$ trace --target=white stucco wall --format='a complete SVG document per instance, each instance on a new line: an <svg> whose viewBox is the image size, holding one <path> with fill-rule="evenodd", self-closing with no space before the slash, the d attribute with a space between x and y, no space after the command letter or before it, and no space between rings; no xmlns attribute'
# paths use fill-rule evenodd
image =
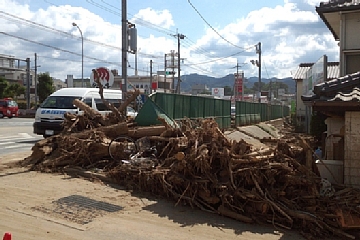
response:
<svg viewBox="0 0 360 240"><path fill-rule="evenodd" d="M302 88L303 81L301 80L297 80L296 82L297 86L296 99L296 115L299 116L305 116L306 112L305 111L305 106L301 98L301 97L303 90L303 86Z"/></svg>

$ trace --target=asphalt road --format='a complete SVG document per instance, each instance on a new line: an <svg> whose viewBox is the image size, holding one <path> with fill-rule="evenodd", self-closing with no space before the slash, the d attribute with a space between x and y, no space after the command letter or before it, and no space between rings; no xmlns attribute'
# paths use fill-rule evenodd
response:
<svg viewBox="0 0 360 240"><path fill-rule="evenodd" d="M29 151L36 142L43 138L41 135L33 134L33 126L34 118L10 118L12 119L4 118L0 118L0 155L10 154L22 152Z"/></svg>

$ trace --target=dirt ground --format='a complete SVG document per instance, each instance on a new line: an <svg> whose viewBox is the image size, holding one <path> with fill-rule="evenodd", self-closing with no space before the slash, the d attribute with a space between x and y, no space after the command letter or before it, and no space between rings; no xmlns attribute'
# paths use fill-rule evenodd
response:
<svg viewBox="0 0 360 240"><path fill-rule="evenodd" d="M0 156L0 233L1 237L6 232L11 232L13 240L25 239L29 240L68 239L92 239L187 239L250 239L257 240L264 239L268 240L277 239L304 239L295 232L276 229L271 225L266 226L253 224L246 224L224 217L191 208L187 206L175 206L176 203L168 200L160 199L141 193L130 192L113 185L105 184L97 180L92 181L63 174L54 174L29 171L25 168L15 167L13 163L28 156L31 152L25 152L14 155Z"/></svg>

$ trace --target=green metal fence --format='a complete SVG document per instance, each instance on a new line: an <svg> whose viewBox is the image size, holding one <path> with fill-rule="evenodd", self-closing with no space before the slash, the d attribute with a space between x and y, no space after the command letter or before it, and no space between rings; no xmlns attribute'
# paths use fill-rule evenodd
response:
<svg viewBox="0 0 360 240"><path fill-rule="evenodd" d="M215 99L208 97L197 96L176 94L166 93L156 93L149 96L156 105L162 109L168 116L176 120L182 119L186 117L191 119L202 118L214 118L218 123L220 128L227 128L231 127L231 103L229 100Z"/></svg>
<svg viewBox="0 0 360 240"><path fill-rule="evenodd" d="M271 120L284 117L289 116L290 112L290 108L288 106L280 105L273 105L265 103L257 103L251 102L237 101L235 105L236 110L235 121L235 126L241 126L255 124L262 122Z"/></svg>
<svg viewBox="0 0 360 240"><path fill-rule="evenodd" d="M135 120L142 124L146 124L150 125L152 122L157 123L156 116L162 114L174 120L179 120L187 117L191 119L204 118L214 118L218 123L220 128L231 128L231 100L216 99L208 97L187 95L164 93L155 93L149 96L150 102L146 108L140 110L138 115ZM290 115L290 109L288 106L280 105L273 105L265 103L260 103L237 101L235 105L236 110L235 117L235 126L240 126L249 125L284 117ZM154 116L150 118L149 116Z"/></svg>

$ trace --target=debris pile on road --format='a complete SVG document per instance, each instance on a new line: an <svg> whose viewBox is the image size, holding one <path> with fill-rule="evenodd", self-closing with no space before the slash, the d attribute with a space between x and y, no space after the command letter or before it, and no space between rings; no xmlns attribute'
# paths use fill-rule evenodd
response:
<svg viewBox="0 0 360 240"><path fill-rule="evenodd" d="M354 236L346 232L346 228L358 228L360 224L360 193L359 189L347 188L339 185L330 186L309 168L303 165L305 153L297 138L288 139L284 138L278 140L266 149L254 150L251 145L243 141L231 141L222 132L215 121L210 119L191 121L187 119L178 123L179 127L172 127L164 121L162 126L136 127L135 123L125 118L120 109L112 109L112 115L105 118L76 99L75 104L86 113L82 116L66 115L62 134L42 140L35 144L32 155L23 161L23 165L30 165L31 169L49 172L63 171L70 167L80 167L86 170L100 170L114 181L130 189L144 191L174 199L177 205L184 204L248 223L270 223L277 227L289 229L298 229L307 239L322 238L333 236L354 239ZM127 155L122 142L117 142L112 146L119 154L111 157L109 153L111 140L121 135L138 141L129 142L136 145L138 155Z"/></svg>

